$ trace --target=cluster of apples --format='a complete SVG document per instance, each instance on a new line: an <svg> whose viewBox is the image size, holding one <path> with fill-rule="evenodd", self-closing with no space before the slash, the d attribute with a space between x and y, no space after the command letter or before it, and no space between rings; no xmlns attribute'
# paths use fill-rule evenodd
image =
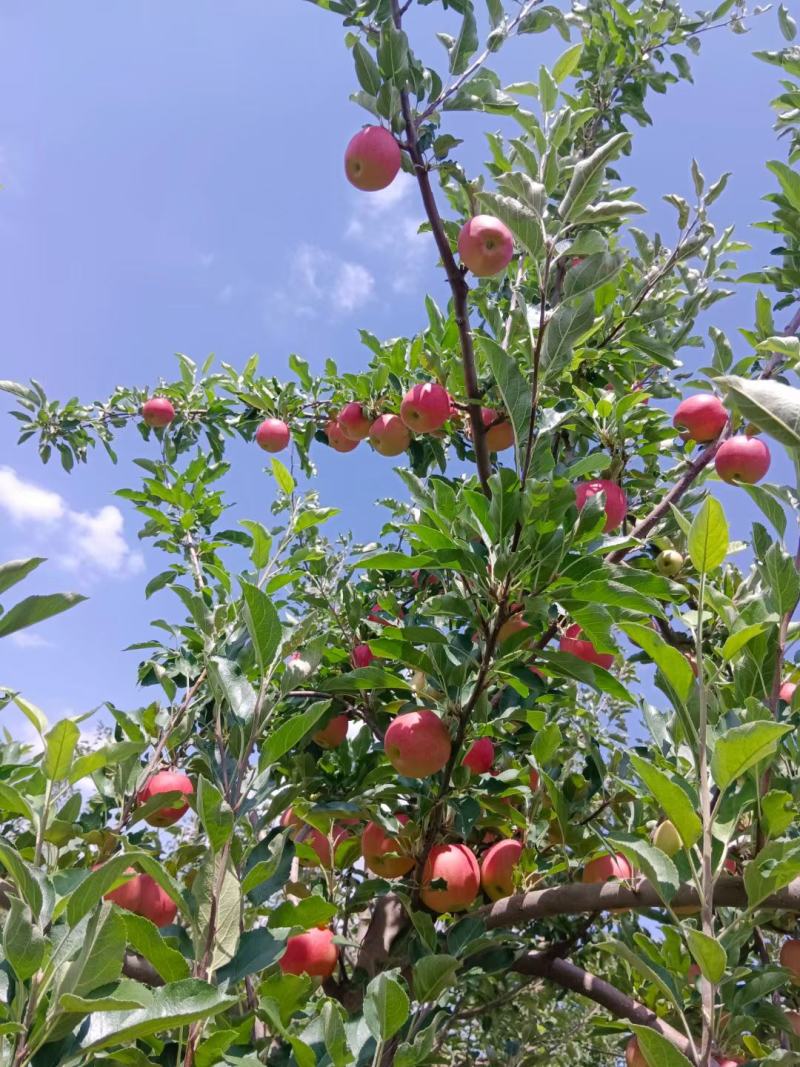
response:
<svg viewBox="0 0 800 1067"><path fill-rule="evenodd" d="M758 438L745 433L735 435L722 442L715 456L715 467L719 477L728 482L738 481L748 484L756 484L768 473L771 461L770 451L765 443ZM730 417L718 396L708 393L701 393L689 397L681 402L674 413L673 424L681 433L682 437L706 444L716 440L727 425Z"/></svg>

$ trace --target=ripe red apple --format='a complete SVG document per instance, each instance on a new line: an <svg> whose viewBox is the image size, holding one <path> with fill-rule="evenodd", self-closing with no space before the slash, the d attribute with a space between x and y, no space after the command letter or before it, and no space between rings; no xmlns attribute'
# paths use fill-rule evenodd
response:
<svg viewBox="0 0 800 1067"><path fill-rule="evenodd" d="M407 850L401 838L394 838L385 833L382 827L373 822L368 822L364 830L361 840L361 853L367 868L375 874L386 879L399 878L411 871L415 865L415 857L407 854ZM398 820L404 825L408 822L408 815L397 815Z"/></svg>
<svg viewBox="0 0 800 1067"><path fill-rule="evenodd" d="M585 639L580 639L581 629L578 624L571 624L560 638L559 647L560 651L574 656L594 665L599 666L607 670L613 665L614 659L613 655L598 652L590 641Z"/></svg>
<svg viewBox="0 0 800 1067"><path fill-rule="evenodd" d="M302 838L302 843L309 845L316 855L320 866L327 868L332 867L333 857L330 836L333 840L333 851L344 840L350 836L341 824L334 823L330 835L324 833L312 826ZM297 831L307 825L295 815L291 807L283 813L280 821L281 825L290 827ZM300 859L301 866L309 867L317 865L312 860ZM292 834L293 839L298 836L296 832Z"/></svg>
<svg viewBox="0 0 800 1067"><path fill-rule="evenodd" d="M581 881L586 884L603 883L611 879L618 880L631 878L633 873L631 866L625 856L621 854L604 854L588 862L584 868Z"/></svg>
<svg viewBox="0 0 800 1067"><path fill-rule="evenodd" d="M684 557L678 552L674 550L665 550L660 553L656 559L656 568L662 576L672 577L679 573L684 564Z"/></svg>
<svg viewBox="0 0 800 1067"><path fill-rule="evenodd" d="M665 820L656 827L653 836L653 844L663 852L670 857L674 856L682 849L683 845L682 839L677 829L670 820Z"/></svg>
<svg viewBox="0 0 800 1067"><path fill-rule="evenodd" d="M800 940L794 939L788 939L783 944L780 951L779 960L781 966L786 968L791 972L791 976L793 984L800 984Z"/></svg>
<svg viewBox="0 0 800 1067"><path fill-rule="evenodd" d="M451 741L449 731L441 719L430 708L403 714L394 719L387 729L384 740L384 750L387 758L398 773L412 778L425 778L437 773L446 765L451 753Z"/></svg>
<svg viewBox="0 0 800 1067"><path fill-rule="evenodd" d="M471 851L463 844L446 844L432 847L423 869L421 897L422 902L433 911L441 913L466 909L475 899L480 889L480 870L477 860ZM441 879L447 883L446 888L434 888L430 884Z"/></svg>
<svg viewBox="0 0 800 1067"><path fill-rule="evenodd" d="M517 612L503 623L498 632L498 642L501 644L515 634L525 629L529 628L530 624L523 619L521 612Z"/></svg>
<svg viewBox="0 0 800 1067"><path fill-rule="evenodd" d="M331 718L325 726L312 735L312 739L319 745L324 748L335 748L342 744L347 734L349 720L347 714L341 714Z"/></svg>
<svg viewBox="0 0 800 1067"><path fill-rule="evenodd" d="M116 903L119 907L145 917L159 927L164 927L173 923L177 913L177 906L171 898L152 877L146 874L134 874L136 875L123 885L105 894L105 899ZM129 867L126 873L133 873L133 869Z"/></svg>
<svg viewBox="0 0 800 1067"><path fill-rule="evenodd" d="M368 667L373 661L375 657L367 644L359 644L354 647L351 656L351 661L354 668L361 668Z"/></svg>
<svg viewBox="0 0 800 1067"><path fill-rule="evenodd" d="M361 404L356 402L349 402L341 410L336 420L345 436L355 441L361 441L368 437L372 419L365 413Z"/></svg>
<svg viewBox="0 0 800 1067"><path fill-rule="evenodd" d="M287 938L285 953L278 962L283 974L301 975L306 974L313 977L328 978L336 968L338 960L338 948L333 942L334 933L328 928L313 928L300 934Z"/></svg>
<svg viewBox="0 0 800 1067"><path fill-rule="evenodd" d="M345 151L345 170L348 180L357 188L363 191L377 191L388 187L394 180L401 166L401 152L397 142L389 130L380 126L367 126L352 137Z"/></svg>
<svg viewBox="0 0 800 1067"><path fill-rule="evenodd" d="M358 441L352 439L346 435L337 420L329 420L325 427L325 432L327 436L329 445L338 452L343 453L347 453L353 451L358 445Z"/></svg>
<svg viewBox="0 0 800 1067"><path fill-rule="evenodd" d="M641 1051L636 1036L630 1038L625 1051L625 1059L626 1067L648 1067L648 1064Z"/></svg>
<svg viewBox="0 0 800 1067"><path fill-rule="evenodd" d="M604 526L604 532L610 532L618 528L622 523L627 513L627 501L623 490L614 482L604 479L600 479L581 483L575 489L577 509L582 510L588 500L599 493L605 493L605 506L606 522Z"/></svg>
<svg viewBox="0 0 800 1067"><path fill-rule="evenodd" d="M462 765L468 767L474 774L481 774L489 772L494 760L494 745L490 738L483 737L473 742L462 760Z"/></svg>
<svg viewBox="0 0 800 1067"><path fill-rule="evenodd" d="M723 442L715 455L715 468L720 477L727 482L736 480L749 484L758 483L766 474L770 468L771 456L767 445L759 438L736 435Z"/></svg>
<svg viewBox="0 0 800 1067"><path fill-rule="evenodd" d="M513 427L502 412L489 408L481 408L481 419L486 430L485 436L488 450L492 452L499 452L513 446L514 442ZM468 431L471 437L470 423L467 423Z"/></svg>
<svg viewBox="0 0 800 1067"><path fill-rule="evenodd" d="M446 389L437 382L427 382L414 385L405 395L401 404L400 416L406 426L417 433L430 432L438 429L450 418L450 397Z"/></svg>
<svg viewBox="0 0 800 1067"><path fill-rule="evenodd" d="M519 862L523 847L521 842L511 839L507 839L499 842L491 847L484 856L481 863L481 882L483 890L490 899L497 900L511 895L514 890L514 872Z"/></svg>
<svg viewBox="0 0 800 1067"><path fill-rule="evenodd" d="M181 772L166 770L157 773L150 778L144 787L137 795L137 803L141 805L159 794L173 792L179 792L190 798L194 793L194 788L189 778ZM160 808L150 814L145 821L154 827L166 827L178 821L189 808L189 800L179 802L177 806Z"/></svg>
<svg viewBox="0 0 800 1067"><path fill-rule="evenodd" d="M257 443L262 449L270 453L277 453L286 448L289 443L291 435L287 424L282 420L275 418L267 418L258 427L255 437Z"/></svg>
<svg viewBox="0 0 800 1067"><path fill-rule="evenodd" d="M172 403L165 397L156 396L149 399L142 405L141 414L146 425L152 428L165 428L175 419L175 410Z"/></svg>
<svg viewBox="0 0 800 1067"><path fill-rule="evenodd" d="M529 773L529 787L531 792L535 792L539 789L540 779L539 774L536 769L532 768Z"/></svg>
<svg viewBox="0 0 800 1067"><path fill-rule="evenodd" d="M673 416L673 425L682 432L682 436L692 439L700 443L706 443L716 439L728 422L728 414L721 401L716 395L704 393L688 397L679 404Z"/></svg>
<svg viewBox="0 0 800 1067"><path fill-rule="evenodd" d="M383 414L373 421L369 430L369 441L375 451L384 456L391 457L397 456L408 449L411 439L409 431L399 416L392 414Z"/></svg>
<svg viewBox="0 0 800 1067"><path fill-rule="evenodd" d="M368 621L384 626L396 625L398 620L404 618L404 613L402 608L398 608L396 617L391 616L388 612L381 608L379 604L375 604L370 610L368 617Z"/></svg>
<svg viewBox="0 0 800 1067"><path fill-rule="evenodd" d="M793 700L794 694L797 688L797 684L790 681L784 681L780 688L779 698L787 704L791 704Z"/></svg>
<svg viewBox="0 0 800 1067"><path fill-rule="evenodd" d="M477 215L468 220L461 229L458 239L458 251L464 265L478 277L488 277L499 273L509 264L514 252L513 236L507 226L501 220L489 215Z"/></svg>
<svg viewBox="0 0 800 1067"><path fill-rule="evenodd" d="M727 1058L712 1061L712 1067L739 1067L747 1061L737 1058Z"/></svg>

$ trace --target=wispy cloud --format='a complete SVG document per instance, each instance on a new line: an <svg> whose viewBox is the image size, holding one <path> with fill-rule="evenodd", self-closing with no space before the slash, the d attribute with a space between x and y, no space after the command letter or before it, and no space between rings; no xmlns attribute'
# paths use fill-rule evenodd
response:
<svg viewBox="0 0 800 1067"><path fill-rule="evenodd" d="M387 267L390 278L388 282L394 292L410 292L419 286L419 271L431 249L428 236L418 232L422 219L421 213L412 204L415 192L415 181L402 171L390 186L376 193L357 198L345 230L345 237L363 250L380 254L382 263Z"/></svg>
<svg viewBox="0 0 800 1067"><path fill-rule="evenodd" d="M289 286L272 295L272 302L301 316L314 317L321 312L330 311L340 314L348 314L361 308L371 299L376 281L371 272L361 264L344 259L330 251L309 243L303 243L296 251L289 267Z"/></svg>
<svg viewBox="0 0 800 1067"><path fill-rule="evenodd" d="M144 569L144 560L141 553L131 548L124 535L124 516L115 505L106 505L94 513L72 509L61 495L22 478L10 467L0 467L0 509L17 525L24 525L37 545L54 544L49 554L68 570L81 570L88 577L99 575L125 577L139 573Z"/></svg>
<svg viewBox="0 0 800 1067"><path fill-rule="evenodd" d="M37 633L23 630L9 635L9 640L20 649L35 649L47 647L52 647L52 643Z"/></svg>

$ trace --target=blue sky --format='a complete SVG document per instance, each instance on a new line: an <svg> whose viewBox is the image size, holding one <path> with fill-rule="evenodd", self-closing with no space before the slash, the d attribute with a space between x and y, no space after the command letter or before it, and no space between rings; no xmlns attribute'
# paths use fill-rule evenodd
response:
<svg viewBox="0 0 800 1067"><path fill-rule="evenodd" d="M317 367L330 355L346 370L364 365L357 332L363 326L382 336L413 333L423 322L426 290L444 304L447 296L429 239L414 235L422 213L408 182L368 199L343 179L342 151L366 115L347 99L356 84L337 18L299 0L179 0L122 4L85 0L79 11L56 0L34 4L5 5L0 20L0 234L4 254L0 263L1 378L38 378L53 397L101 398L119 382L146 385L173 375L175 350L201 360L210 352L239 366L256 351L266 372L284 374L289 353L297 351ZM149 636L148 620L179 611L168 591L145 603L143 580L163 566L136 538L136 519L111 492L136 480L130 459L143 451L137 434L129 434L116 469L101 454L69 476L54 465L42 468L33 448L16 448L14 421L4 415L0 420L0 559L41 553L51 560L25 588L28 592L73 589L90 595L89 603L38 628L34 638L0 645L0 683L18 688L51 718L80 713L107 700L136 707L135 656L123 646ZM635 133L634 152L622 172L651 211L638 225L671 236L675 212L659 199L670 191L690 195L689 163L693 154L710 180L729 169L734 176L714 212L720 226L733 222L755 250L741 261L744 269L762 264L767 258L770 237L746 225L768 214L759 198L772 186L763 161L782 156L772 132L769 101L777 92L776 71L752 58L752 50L782 46L773 14L766 14L745 37L721 31L705 35L693 86L685 83L649 100L655 126ZM352 457L317 450L322 501L344 508L343 521L366 539L381 520L372 502L387 491L387 462L362 448ZM261 455L243 446L234 449L230 493L238 517L264 517L272 490ZM550 35L513 41L494 63L506 82L528 78L566 46ZM508 118L451 115L446 128L468 139L459 156L475 172L485 154L482 130L511 128ZM441 59L433 29L451 29L452 15L435 6L415 10L407 24L416 48L429 60ZM747 289L715 309L713 322L731 333L752 323L753 290ZM742 522L741 493L723 488L721 499L738 502L737 522ZM25 728L7 711L6 723L18 736Z"/></svg>

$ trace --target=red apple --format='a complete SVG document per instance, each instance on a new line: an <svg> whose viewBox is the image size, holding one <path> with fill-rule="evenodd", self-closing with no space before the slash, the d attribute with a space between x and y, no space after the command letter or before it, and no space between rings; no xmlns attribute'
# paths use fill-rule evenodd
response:
<svg viewBox="0 0 800 1067"><path fill-rule="evenodd" d="M411 871L415 865L415 857L408 855L402 839L388 836L380 825L369 821L364 830L361 840L361 850L364 861L368 869L378 876L388 879L399 878ZM408 815L397 815L398 820L404 825L408 822Z"/></svg>
<svg viewBox="0 0 800 1067"><path fill-rule="evenodd" d="M514 252L514 244L511 232L503 222L491 215L478 215L468 220L460 231L458 239L458 251L464 265L478 277L488 277L499 273L509 264Z"/></svg>
<svg viewBox="0 0 800 1067"><path fill-rule="evenodd" d="M383 456L392 457L399 455L408 449L411 439L409 431L399 416L392 414L383 414L373 421L369 430L369 440L374 450Z"/></svg>
<svg viewBox="0 0 800 1067"><path fill-rule="evenodd" d="M332 866L333 856L330 839L332 835L334 851L340 842L351 835L338 823L334 823L330 835L323 833L312 826L302 838L302 843L307 844L316 854L319 865L328 869ZM293 810L289 808L283 814L280 821L282 826L287 826L296 831L307 825L294 814ZM311 860L303 859L299 861L302 866L309 867L317 865ZM298 836L296 832L292 834L293 839Z"/></svg>
<svg viewBox="0 0 800 1067"><path fill-rule="evenodd" d="M584 868L581 881L586 884L603 883L611 879L618 880L631 878L633 873L631 866L623 854L604 854L588 862Z"/></svg>
<svg viewBox="0 0 800 1067"><path fill-rule="evenodd" d="M721 401L716 395L704 393L688 397L679 404L673 416L673 424L685 438L690 438L700 443L706 443L716 439L728 422L728 414Z"/></svg>
<svg viewBox="0 0 800 1067"><path fill-rule="evenodd" d="M423 869L421 897L422 902L433 911L441 913L466 909L475 899L480 887L480 870L477 860L471 851L463 844L446 844L432 847ZM430 884L441 879L447 883L446 888L434 888Z"/></svg>
<svg viewBox="0 0 800 1067"><path fill-rule="evenodd" d="M325 427L325 432L327 436L330 447L341 453L347 453L353 451L358 445L358 441L352 439L346 435L337 420L330 420Z"/></svg>
<svg viewBox="0 0 800 1067"><path fill-rule="evenodd" d="M367 644L359 644L354 647L351 656L351 661L354 668L362 668L367 667L374 661L374 655Z"/></svg>
<svg viewBox="0 0 800 1067"><path fill-rule="evenodd" d="M417 433L430 432L439 429L450 417L450 397L446 389L436 382L427 382L414 385L405 395L401 404L400 416L406 426Z"/></svg>
<svg viewBox="0 0 800 1067"><path fill-rule="evenodd" d="M490 738L483 737L473 742L462 760L462 765L468 767L474 774L481 774L489 772L494 760L494 745Z"/></svg>
<svg viewBox="0 0 800 1067"><path fill-rule="evenodd" d="M700 978L702 973L700 967L696 963L692 963L689 967L687 973L687 981L693 985Z"/></svg>
<svg viewBox="0 0 800 1067"><path fill-rule="evenodd" d="M571 624L560 638L559 649L560 651L574 656L594 665L599 666L607 670L613 665L614 655L598 652L589 640L579 638L582 630L578 624Z"/></svg>
<svg viewBox="0 0 800 1067"><path fill-rule="evenodd" d="M143 403L141 411L143 420L150 428L165 428L175 419L175 410L172 403L166 397L155 396Z"/></svg>
<svg viewBox="0 0 800 1067"><path fill-rule="evenodd" d="M736 480L748 484L758 483L769 470L771 458L767 445L758 438L738 435L725 440L717 451L715 458L716 471L722 479L728 482Z"/></svg>
<svg viewBox="0 0 800 1067"><path fill-rule="evenodd" d="M779 961L781 966L786 968L791 972L792 982L795 984L800 984L800 940L792 939L788 939L783 944L780 951Z"/></svg>
<svg viewBox="0 0 800 1067"><path fill-rule="evenodd" d="M626 1067L648 1067L648 1064L641 1051L636 1036L630 1038L625 1051L625 1059Z"/></svg>
<svg viewBox="0 0 800 1067"><path fill-rule="evenodd" d="M539 774L536 769L532 768L529 773L529 787L531 792L535 792L539 789L540 779Z"/></svg>
<svg viewBox="0 0 800 1067"><path fill-rule="evenodd" d="M683 845L682 839L675 825L669 820L665 820L658 825L655 830L653 836L653 844L663 852L670 857L674 856L682 849Z"/></svg>
<svg viewBox="0 0 800 1067"><path fill-rule="evenodd" d="M283 974L301 975L306 974L313 977L328 978L336 968L338 960L338 948L333 942L334 933L328 928L313 928L300 934L287 938L285 953L278 962Z"/></svg>
<svg viewBox="0 0 800 1067"><path fill-rule="evenodd" d="M368 617L368 621L384 626L396 625L398 620L404 618L404 613L401 607L397 609L397 617L392 617L388 612L381 608L379 604L375 604L370 610Z"/></svg>
<svg viewBox="0 0 800 1067"><path fill-rule="evenodd" d="M380 126L367 126L352 137L345 151L345 170L348 180L357 188L363 191L377 191L388 187L394 180L401 166L401 152L397 142L389 130Z"/></svg>
<svg viewBox="0 0 800 1067"><path fill-rule="evenodd" d="M498 642L501 644L515 634L525 629L529 628L530 624L524 620L520 610L515 610L515 612L503 623L498 632ZM515 608L521 608L521 605L515 605Z"/></svg>
<svg viewBox="0 0 800 1067"><path fill-rule="evenodd" d="M347 734L349 720L347 714L341 714L331 718L325 726L312 735L312 739L319 745L324 748L335 748L342 744Z"/></svg>
<svg viewBox="0 0 800 1067"><path fill-rule="evenodd" d="M120 907L147 918L157 926L162 927L172 924L177 914L177 906L171 898L152 877L146 874L137 874L123 885L105 894L105 899L114 902ZM133 873L130 867L126 873Z"/></svg>
<svg viewBox="0 0 800 1067"><path fill-rule="evenodd" d="M622 523L627 513L627 501L623 490L614 482L604 479L599 479L592 481L581 483L575 488L576 500L578 511L582 509L590 498L600 493L605 493L605 507L606 521L604 527L604 532L610 532L618 528Z"/></svg>
<svg viewBox="0 0 800 1067"><path fill-rule="evenodd" d="M779 698L787 704L791 704L793 700L795 692L797 688L797 684L790 681L784 681L780 688Z"/></svg>
<svg viewBox="0 0 800 1067"><path fill-rule="evenodd" d="M365 413L361 404L356 402L349 402L342 409L337 417L337 421L343 433L352 440L361 441L368 437L371 424L373 420Z"/></svg>
<svg viewBox="0 0 800 1067"><path fill-rule="evenodd" d="M255 437L257 443L262 449L270 453L276 453L285 449L289 443L291 435L287 424L282 420L275 418L267 418L258 427Z"/></svg>
<svg viewBox="0 0 800 1067"><path fill-rule="evenodd" d="M514 883L513 874L519 862L523 847L520 841L509 839L499 842L491 847L484 856L481 863L481 882L484 892L494 901L511 895L514 890Z"/></svg>
<svg viewBox="0 0 800 1067"><path fill-rule="evenodd" d="M794 1035L800 1037L800 1012L794 1011L786 1011L786 1020Z"/></svg>
<svg viewBox="0 0 800 1067"><path fill-rule="evenodd" d="M499 452L513 446L514 442L513 427L502 412L488 408L481 408L481 419L486 430L485 438L489 452ZM471 437L470 423L467 423L468 431Z"/></svg>
<svg viewBox="0 0 800 1067"><path fill-rule="evenodd" d="M194 788L189 778L181 772L166 770L157 773L151 777L137 796L137 803L141 805L159 794L173 792L179 792L190 798L194 793ZM178 802L177 806L160 808L150 814L145 821L154 827L166 827L178 821L189 808L189 800Z"/></svg>
<svg viewBox="0 0 800 1067"><path fill-rule="evenodd" d="M425 778L437 773L446 765L451 753L451 741L449 731L441 719L430 708L403 714L394 719L387 729L384 740L384 750L387 758L398 773L412 778Z"/></svg>

